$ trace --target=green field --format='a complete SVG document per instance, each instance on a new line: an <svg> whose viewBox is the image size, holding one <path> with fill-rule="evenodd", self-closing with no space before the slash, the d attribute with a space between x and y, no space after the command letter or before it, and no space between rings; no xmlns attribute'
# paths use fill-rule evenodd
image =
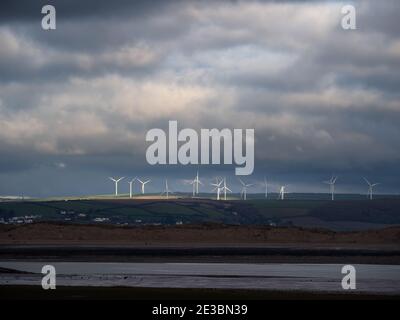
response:
<svg viewBox="0 0 400 320"><path fill-rule="evenodd" d="M354 200L327 201L321 200L276 200L254 199L246 201L237 200L225 201L218 201L207 199L158 199L154 198L146 199L135 198L129 199L121 197L117 199L113 198L100 198L73 200L54 200L8 201L0 202L0 218L4 221L10 221L19 217L34 216L33 221L61 221L79 223L144 224L209 223L291 225L304 220L324 223L328 226L336 221L352 223L387 224L393 225L400 224L400 199ZM98 220L106 217L105 221Z"/></svg>

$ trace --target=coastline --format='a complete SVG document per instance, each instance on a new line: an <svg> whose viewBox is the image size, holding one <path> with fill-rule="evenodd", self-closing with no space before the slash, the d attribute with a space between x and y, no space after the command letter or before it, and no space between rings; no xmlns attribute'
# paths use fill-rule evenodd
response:
<svg viewBox="0 0 400 320"><path fill-rule="evenodd" d="M0 286L0 300L97 300L181 300L193 300L197 301L202 300L278 300L345 300L400 300L400 295L390 295L374 294L354 293L350 292L338 293L303 291L257 290L229 289L199 289L163 288L121 287L74 287L58 286L56 290L44 290L39 286L20 286L12 285L10 286Z"/></svg>
<svg viewBox="0 0 400 320"><path fill-rule="evenodd" d="M332 246L319 247L296 244L275 246L225 245L218 244L201 246L185 244L171 246L165 245L150 246L88 245L0 245L0 261L10 260L53 261L119 262L215 262L244 263L248 262L257 263L334 263L383 264L400 265L400 250L391 248L379 249L364 247L355 248Z"/></svg>

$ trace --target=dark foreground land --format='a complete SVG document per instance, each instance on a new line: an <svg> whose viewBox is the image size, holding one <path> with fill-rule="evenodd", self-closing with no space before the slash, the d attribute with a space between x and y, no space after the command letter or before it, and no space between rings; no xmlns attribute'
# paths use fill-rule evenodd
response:
<svg viewBox="0 0 400 320"><path fill-rule="evenodd" d="M42 223L28 225L14 226L6 225L0 226L0 260L15 259L27 260L82 261L158 262L247 262L328 263L400 264L400 227L394 227L378 230L347 232L337 232L321 229L308 229L293 227L245 226L209 225L156 226L128 227Z"/></svg>
<svg viewBox="0 0 400 320"><path fill-rule="evenodd" d="M390 227L382 229L358 231L338 232L320 228L284 227L274 227L262 225L240 225L206 224L179 225L135 226L95 225L89 225L66 223L35 223L26 225L0 225L0 245L25 244L38 244L42 245L49 244L70 245L74 244L85 245L137 245L142 246L173 245L179 244L184 245L194 244L203 245L240 245L251 244L255 245L292 244L306 244L312 246L319 245L353 247L376 247L380 248L387 247L400 249L400 227Z"/></svg>
<svg viewBox="0 0 400 320"><path fill-rule="evenodd" d="M103 299L108 300L174 300L178 301L183 300L282 300L350 300L369 299L367 300L392 299L399 300L400 296L396 295L391 296L385 295L350 293L330 293L295 291L280 291L225 289L194 289L160 288L139 288L117 287L66 287L58 286L56 290L44 290L38 286L0 286L0 300L47 300L51 299L60 300L66 299L81 300Z"/></svg>

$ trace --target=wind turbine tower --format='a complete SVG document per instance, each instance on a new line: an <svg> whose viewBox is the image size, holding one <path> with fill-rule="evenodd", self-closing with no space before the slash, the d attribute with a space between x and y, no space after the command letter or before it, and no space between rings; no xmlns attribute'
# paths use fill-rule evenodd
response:
<svg viewBox="0 0 400 320"><path fill-rule="evenodd" d="M199 185L203 185L203 184L199 179L199 174L197 170L196 178L189 183L193 185L193 196L198 195L199 193Z"/></svg>
<svg viewBox="0 0 400 320"><path fill-rule="evenodd" d="M245 184L239 177L239 180L242 185L241 195L243 198L243 200L247 200L247 188L252 186L254 184Z"/></svg>
<svg viewBox="0 0 400 320"><path fill-rule="evenodd" d="M143 195L145 192L145 185L151 181L152 180L148 180L143 182L142 180L138 179L137 179L141 184L141 191Z"/></svg>
<svg viewBox="0 0 400 320"><path fill-rule="evenodd" d="M286 192L285 190L286 186L281 186L279 194L279 198L280 200L284 200L285 198L285 192Z"/></svg>
<svg viewBox="0 0 400 320"><path fill-rule="evenodd" d="M330 187L331 199L333 202L334 198L335 189L335 185L337 178L337 177L332 176L330 180L326 181L324 181L324 183L329 185Z"/></svg>
<svg viewBox="0 0 400 320"><path fill-rule="evenodd" d="M123 177L117 178L109 177L109 179L113 181L115 184L115 196L118 196L118 182L122 180L123 179L125 178Z"/></svg>
<svg viewBox="0 0 400 320"><path fill-rule="evenodd" d="M227 191L232 192L227 186L226 183L226 178L224 178L223 181L223 188L222 186L221 191L225 192L224 193L224 200L226 200L226 195Z"/></svg>
<svg viewBox="0 0 400 320"><path fill-rule="evenodd" d="M169 190L168 184L168 180L166 178L165 183L165 188L163 193L161 194L165 194L167 199L169 199L169 193L173 193Z"/></svg>
<svg viewBox="0 0 400 320"><path fill-rule="evenodd" d="M374 199L373 198L373 189L375 186L381 184L379 183L375 183L371 184L365 177L363 179L365 180L369 187L368 188L368 195L370 200Z"/></svg>
<svg viewBox="0 0 400 320"><path fill-rule="evenodd" d="M212 191L217 191L217 200L220 200L220 194L222 187L221 189L221 185L223 181L223 180L218 181L218 177L216 180L216 183L210 184L215 187Z"/></svg>
<svg viewBox="0 0 400 320"><path fill-rule="evenodd" d="M129 190L130 198L132 198L133 194L133 189L132 187L134 183L137 179L136 176L135 178L128 182L129 186Z"/></svg>
<svg viewBox="0 0 400 320"><path fill-rule="evenodd" d="M265 199L269 198L268 197L268 183L265 177L264 178L264 184L263 184L265 188Z"/></svg>

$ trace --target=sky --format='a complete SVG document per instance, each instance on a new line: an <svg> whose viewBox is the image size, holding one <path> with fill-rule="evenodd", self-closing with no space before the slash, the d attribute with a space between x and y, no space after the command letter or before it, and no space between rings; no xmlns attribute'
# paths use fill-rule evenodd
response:
<svg viewBox="0 0 400 320"><path fill-rule="evenodd" d="M226 165L176 165L150 166L146 161L146 132L153 128L167 129L169 120L177 120L179 128L230 128L255 129L255 169L253 175L244 178L245 182L258 183L266 176L273 192L282 184L288 184L287 192L328 192L328 186L321 183L333 174L338 176L337 192L366 193L367 187L362 176L380 184L376 193L400 193L400 36L399 29L400 4L397 0L340 2L336 1L100 1L5 1L0 2L0 195L52 196L113 193L113 185L108 176L152 178L147 190L155 193L162 189L163 179L168 178L170 188L179 191L191 191L188 181L199 171L204 183L202 191L211 191L209 183L214 176L225 176L232 188L240 188L233 167ZM351 3L356 8L357 30L344 30L341 26L342 6ZM49 3L56 7L56 30L43 30L41 8ZM120 192L128 192L126 180L120 184ZM257 185L250 191L261 192L261 187Z"/></svg>

